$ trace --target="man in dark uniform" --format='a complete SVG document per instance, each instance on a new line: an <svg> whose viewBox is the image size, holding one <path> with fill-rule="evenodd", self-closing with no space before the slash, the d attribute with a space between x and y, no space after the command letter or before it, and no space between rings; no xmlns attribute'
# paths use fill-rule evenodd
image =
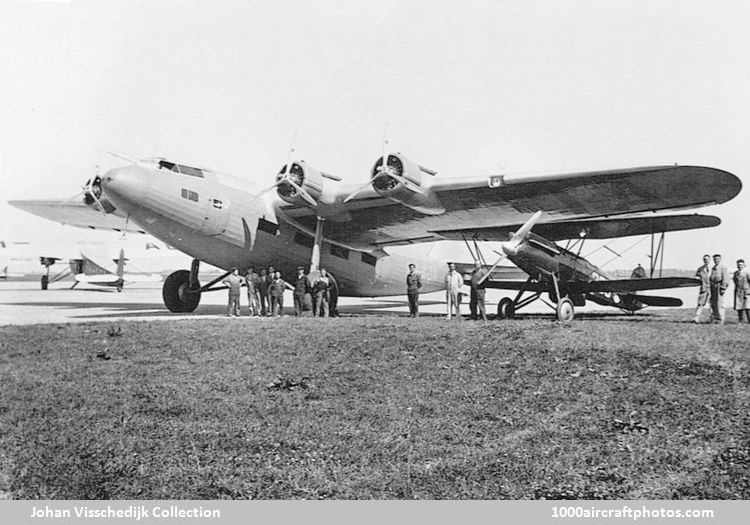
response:
<svg viewBox="0 0 750 525"><path fill-rule="evenodd" d="M333 286L325 268L320 268L320 274L313 283L312 291L314 295L314 317L328 317L330 313L329 310L330 292Z"/></svg>
<svg viewBox="0 0 750 525"><path fill-rule="evenodd" d="M260 315L265 317L267 315L268 295L268 278L266 268L262 268L257 284L260 306L261 311Z"/></svg>
<svg viewBox="0 0 750 525"><path fill-rule="evenodd" d="M471 319L475 321L478 317L478 311L484 321L487 320L485 307L486 279L483 278L487 275L487 270L484 269L479 261L475 261L471 277L470 305Z"/></svg>
<svg viewBox="0 0 750 525"><path fill-rule="evenodd" d="M271 300L270 305L271 312L274 317L280 316L283 317L283 296L286 289L294 290L294 288L281 278L281 272L276 271L269 287L269 293Z"/></svg>
<svg viewBox="0 0 750 525"><path fill-rule="evenodd" d="M296 279L294 283L294 290L293 295L295 316L302 316L304 311L305 299L306 294L310 293L310 282L308 277L304 272L305 268L302 266L298 266Z"/></svg>
<svg viewBox="0 0 750 525"><path fill-rule="evenodd" d="M269 306L268 311L268 316L273 315L273 308L271 305L271 292L270 287L272 282L275 278L275 270L273 266L269 266L268 273L266 277L267 301Z"/></svg>
<svg viewBox="0 0 750 525"><path fill-rule="evenodd" d="M419 303L419 290L422 286L421 275L415 271L417 267L413 264L408 264L409 272L406 277L407 291L407 296L409 305L410 317L418 317L419 315L418 309Z"/></svg>
<svg viewBox="0 0 750 525"><path fill-rule="evenodd" d="M703 265L696 270L695 277L701 281L697 303L697 307L695 313L693 321L698 324L700 321L701 312L708 302L709 297L710 285L709 279L711 272L710 264L711 258L707 253L703 257Z"/></svg>

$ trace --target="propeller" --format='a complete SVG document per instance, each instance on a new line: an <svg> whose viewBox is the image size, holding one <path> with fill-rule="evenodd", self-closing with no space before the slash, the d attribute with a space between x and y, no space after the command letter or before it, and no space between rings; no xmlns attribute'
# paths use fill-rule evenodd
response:
<svg viewBox="0 0 750 525"><path fill-rule="evenodd" d="M542 210L538 211L519 228L516 232L511 235L509 240L501 244L502 252L500 252L493 250L499 257L486 274L479 280L479 284L485 281L496 267L509 256L517 254L519 245L524 241L533 227L542 215Z"/></svg>

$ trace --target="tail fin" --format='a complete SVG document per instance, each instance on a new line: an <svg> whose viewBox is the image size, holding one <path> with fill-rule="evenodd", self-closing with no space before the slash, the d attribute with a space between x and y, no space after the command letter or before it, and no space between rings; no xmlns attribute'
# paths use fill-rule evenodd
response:
<svg viewBox="0 0 750 525"><path fill-rule="evenodd" d="M121 248L119 255L119 257L115 262L117 263L117 267L116 274L118 277L122 279L124 274L124 270L125 262L128 259L125 259L124 249Z"/></svg>

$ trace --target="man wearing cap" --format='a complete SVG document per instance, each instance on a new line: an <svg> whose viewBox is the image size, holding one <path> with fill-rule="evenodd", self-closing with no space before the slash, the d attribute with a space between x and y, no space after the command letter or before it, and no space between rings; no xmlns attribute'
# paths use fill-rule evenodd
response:
<svg viewBox="0 0 750 525"><path fill-rule="evenodd" d="M304 266L298 266L296 279L294 283L293 299L295 316L302 316L304 311L305 297L310 291L311 285L308 277L304 272Z"/></svg>
<svg viewBox="0 0 750 525"><path fill-rule="evenodd" d="M413 263L408 265L409 272L406 277L407 291L407 297L409 305L410 317L419 317L418 306L419 290L422 286L421 275L416 272L416 267Z"/></svg>
<svg viewBox="0 0 750 525"><path fill-rule="evenodd" d="M225 277L222 283L227 285L228 289L228 303L227 316L229 317L233 316L238 317L240 314L240 290L243 283L244 279L238 275L238 271L237 267L233 267L230 274Z"/></svg>

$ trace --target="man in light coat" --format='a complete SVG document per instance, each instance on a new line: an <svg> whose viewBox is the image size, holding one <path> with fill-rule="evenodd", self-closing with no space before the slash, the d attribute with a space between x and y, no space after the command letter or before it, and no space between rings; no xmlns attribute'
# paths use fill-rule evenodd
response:
<svg viewBox="0 0 750 525"><path fill-rule="evenodd" d="M449 263L449 271L445 276L444 280L446 289L447 311L447 319L450 319L454 309L456 318L460 319L460 294L463 284L463 276L458 272L456 270L454 263Z"/></svg>
<svg viewBox="0 0 750 525"><path fill-rule="evenodd" d="M750 273L745 266L745 262L742 258L737 261L737 269L734 273L733 278L735 286L734 305L734 309L737 311L739 323L743 322L743 312L747 322L750 322Z"/></svg>
<svg viewBox="0 0 750 525"><path fill-rule="evenodd" d="M714 254L713 258L714 264L709 277L710 289L710 301L712 312L712 320L720 324L724 324L725 319L723 301L724 294L729 284L729 277L728 270L721 263L721 254Z"/></svg>

